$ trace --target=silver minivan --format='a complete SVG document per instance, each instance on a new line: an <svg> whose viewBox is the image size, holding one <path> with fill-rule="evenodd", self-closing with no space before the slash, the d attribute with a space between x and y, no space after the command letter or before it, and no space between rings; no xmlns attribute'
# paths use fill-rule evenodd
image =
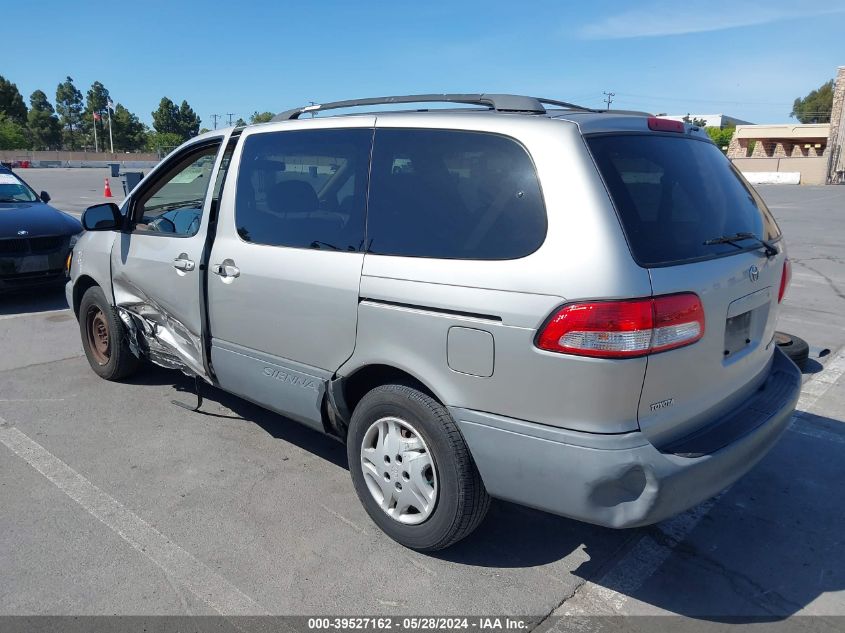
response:
<svg viewBox="0 0 845 633"><path fill-rule="evenodd" d="M439 550L468 535L483 520L492 496L584 521L619 528L655 523L711 497L754 466L786 430L800 391L800 372L774 343L775 322L791 271L780 231L762 200L699 127L642 114L590 110L562 102L510 95L469 94L391 97L308 106L282 113L269 123L209 132L187 142L162 161L122 203L91 206L82 217L86 231L73 251L66 295L78 318L84 348L93 371L115 381L137 370L145 358L237 395L346 442L352 483L371 520L396 541L418 550ZM417 103L412 111L373 112L374 106ZM424 109L434 101L453 105L450 109Z"/></svg>

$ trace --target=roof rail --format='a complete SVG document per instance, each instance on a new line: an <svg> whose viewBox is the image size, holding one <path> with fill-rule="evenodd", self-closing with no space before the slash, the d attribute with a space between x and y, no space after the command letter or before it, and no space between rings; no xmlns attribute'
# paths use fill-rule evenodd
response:
<svg viewBox="0 0 845 633"><path fill-rule="evenodd" d="M364 106L410 103L456 103L486 106L492 110L502 112L516 112L536 114L542 114L546 112L543 103L560 106L572 109L585 110L589 109L566 102L526 96L506 94L477 94L429 94L390 96L340 101L327 103L304 106L283 112L275 116L271 121L281 121L298 119L301 114L321 112L328 110Z"/></svg>

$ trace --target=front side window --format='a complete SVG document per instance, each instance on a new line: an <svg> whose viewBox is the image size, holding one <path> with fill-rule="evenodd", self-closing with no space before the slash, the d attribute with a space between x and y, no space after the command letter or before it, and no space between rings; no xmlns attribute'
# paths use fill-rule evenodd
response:
<svg viewBox="0 0 845 633"><path fill-rule="evenodd" d="M213 176L214 163L220 144L214 144L200 149L189 154L180 160L138 198L134 211L135 231L161 233L176 236L188 237L196 234L199 229L205 196Z"/></svg>
<svg viewBox="0 0 845 633"><path fill-rule="evenodd" d="M254 134L245 139L238 175L235 218L238 235L245 241L265 245L340 251L359 251L363 245L369 159L373 133L371 129L344 129L300 130Z"/></svg>
<svg viewBox="0 0 845 633"><path fill-rule="evenodd" d="M546 212L534 165L526 150L513 139L495 134L445 130L413 129L385 129L376 131L371 178L367 227L368 252L377 254L456 259L499 260L521 258L533 252L544 242L547 228Z"/></svg>

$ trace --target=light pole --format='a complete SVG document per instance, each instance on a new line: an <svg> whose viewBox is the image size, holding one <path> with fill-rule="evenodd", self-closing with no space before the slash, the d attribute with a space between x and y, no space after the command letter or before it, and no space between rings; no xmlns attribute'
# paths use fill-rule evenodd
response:
<svg viewBox="0 0 845 633"><path fill-rule="evenodd" d="M110 148L110 152L114 155L113 137L112 130L111 116L110 115L114 105L113 101L109 98L107 101L107 112L109 132Z"/></svg>

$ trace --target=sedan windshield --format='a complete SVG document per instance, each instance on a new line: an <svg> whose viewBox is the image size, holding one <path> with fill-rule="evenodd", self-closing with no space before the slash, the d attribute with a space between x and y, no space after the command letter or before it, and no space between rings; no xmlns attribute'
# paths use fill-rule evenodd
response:
<svg viewBox="0 0 845 633"><path fill-rule="evenodd" d="M9 173L0 173L0 202L23 202L25 203L36 202L38 199L34 192L24 183L13 174Z"/></svg>

